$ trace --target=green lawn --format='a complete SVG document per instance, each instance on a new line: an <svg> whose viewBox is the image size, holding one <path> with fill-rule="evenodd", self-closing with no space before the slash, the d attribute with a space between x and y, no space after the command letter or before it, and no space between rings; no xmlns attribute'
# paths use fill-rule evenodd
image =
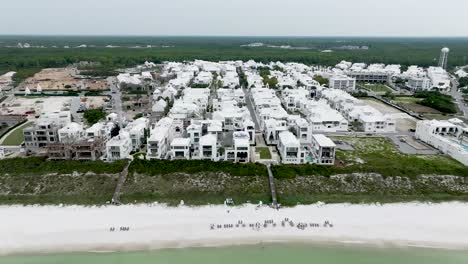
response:
<svg viewBox="0 0 468 264"><path fill-rule="evenodd" d="M260 154L260 159L271 159L272 157L270 151L268 147L256 147L256 152L259 152Z"/></svg>
<svg viewBox="0 0 468 264"><path fill-rule="evenodd" d="M364 84L363 86L367 89L368 89L375 92L381 93L392 92L393 90L387 86L386 85L378 84Z"/></svg>
<svg viewBox="0 0 468 264"><path fill-rule="evenodd" d="M23 131L24 128L26 128L32 124L28 122L18 127L9 134L3 141L2 145L7 146L17 146L21 144L24 140Z"/></svg>
<svg viewBox="0 0 468 264"><path fill-rule="evenodd" d="M406 97L395 97L393 100L393 101L407 103L417 103L422 101L424 99L420 98L412 97L408 97L404 96Z"/></svg>

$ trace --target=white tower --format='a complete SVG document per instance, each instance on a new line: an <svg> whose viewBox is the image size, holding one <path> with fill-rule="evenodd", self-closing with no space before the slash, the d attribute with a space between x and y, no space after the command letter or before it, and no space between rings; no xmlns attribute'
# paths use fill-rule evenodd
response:
<svg viewBox="0 0 468 264"><path fill-rule="evenodd" d="M439 60L439 62L438 66L444 69L448 68L447 67L448 60L448 56L450 51L449 48L445 47L443 48L442 48Z"/></svg>

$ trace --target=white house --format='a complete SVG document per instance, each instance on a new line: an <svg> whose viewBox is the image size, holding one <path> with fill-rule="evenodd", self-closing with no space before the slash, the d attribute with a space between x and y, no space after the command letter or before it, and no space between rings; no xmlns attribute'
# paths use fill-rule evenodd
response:
<svg viewBox="0 0 468 264"><path fill-rule="evenodd" d="M277 145L278 151L281 157L282 163L287 164L298 164L305 163L306 152L301 147L300 141L292 133L288 131L284 131L279 134L279 139Z"/></svg>
<svg viewBox="0 0 468 264"><path fill-rule="evenodd" d="M204 71L202 72L201 72L195 77L194 82L196 84L206 85L210 85L213 79L213 76L211 72L208 72Z"/></svg>
<svg viewBox="0 0 468 264"><path fill-rule="evenodd" d="M448 91L451 87L451 81L449 76L446 70L440 67L429 67L427 71L428 75L428 76L431 80L432 88L434 88L440 91Z"/></svg>
<svg viewBox="0 0 468 264"><path fill-rule="evenodd" d="M356 122L361 130L370 133L388 133L395 132L396 128L396 123L394 119L391 115L384 115L376 109L370 106L364 102L355 98L346 92L338 89L326 89L321 92L322 98L327 99L329 104L338 111L350 122Z"/></svg>
<svg viewBox="0 0 468 264"><path fill-rule="evenodd" d="M433 87L430 86L432 85L431 81L428 77L424 76L410 76L407 81L406 86L413 90L417 91L420 90L429 90Z"/></svg>
<svg viewBox="0 0 468 264"><path fill-rule="evenodd" d="M208 134L201 137L199 143L199 158L201 159L205 159L214 161L218 161L218 160L217 137L212 134Z"/></svg>
<svg viewBox="0 0 468 264"><path fill-rule="evenodd" d="M138 118L126 126L128 127L124 128L128 131L132 142L132 150L134 151L138 151L143 144L144 139L145 135L145 130L147 129L149 121L147 118Z"/></svg>
<svg viewBox="0 0 468 264"><path fill-rule="evenodd" d="M310 124L305 119L298 116L291 115L289 118L289 125L288 123L289 128L293 129L300 142L306 144L311 142L312 132L312 128Z"/></svg>
<svg viewBox="0 0 468 264"><path fill-rule="evenodd" d="M312 153L314 157L314 161L316 164L325 165L333 165L335 160L335 156L336 146L333 141L329 138L322 134L314 134L312 137Z"/></svg>
<svg viewBox="0 0 468 264"><path fill-rule="evenodd" d="M250 145L249 134L246 132L241 131L237 132L233 132L233 139L234 145L232 149L227 149L225 155L225 159L229 161L244 163L249 162L250 160Z"/></svg>
<svg viewBox="0 0 468 264"><path fill-rule="evenodd" d="M324 99L317 101L308 100L303 107L302 111L306 116L307 120L310 122L313 131L322 132L344 132L348 131L348 127L349 123L343 116L343 115L336 110L331 108Z"/></svg>
<svg viewBox="0 0 468 264"><path fill-rule="evenodd" d="M265 125L263 131L265 141L267 145L276 145L278 142L280 133L288 130L288 123L286 120L282 120L270 119L269 120L265 120Z"/></svg>
<svg viewBox="0 0 468 264"><path fill-rule="evenodd" d="M169 155L171 159L186 159L186 160L190 159L190 150L191 142L190 138L174 138L171 143L170 148L170 153Z"/></svg>
<svg viewBox="0 0 468 264"><path fill-rule="evenodd" d="M104 122L98 122L89 128L85 130L86 136L86 137L90 139L101 138L106 142L109 138L110 140L112 130L116 127L115 123L111 122L106 123Z"/></svg>
<svg viewBox="0 0 468 264"><path fill-rule="evenodd" d="M329 87L333 89L337 89L350 91L354 91L356 86L356 79L354 78L349 77L345 75L341 75L335 74L329 80Z"/></svg>
<svg viewBox="0 0 468 264"><path fill-rule="evenodd" d="M115 137L110 139L106 144L107 161L114 161L128 158L129 157L132 150L132 144L131 140L130 135L127 131L123 130L121 130L118 136Z"/></svg>
<svg viewBox="0 0 468 264"><path fill-rule="evenodd" d="M79 140L83 137L85 136L85 131L82 125L74 122L72 122L62 128L58 130L58 134L59 140L62 143L71 143L75 142Z"/></svg>
<svg viewBox="0 0 468 264"><path fill-rule="evenodd" d="M167 153L169 149L169 145L171 142L173 137L173 133L171 131L174 120L170 118L166 117L160 120L155 126L150 129L150 134L147 140L147 159L165 159Z"/></svg>

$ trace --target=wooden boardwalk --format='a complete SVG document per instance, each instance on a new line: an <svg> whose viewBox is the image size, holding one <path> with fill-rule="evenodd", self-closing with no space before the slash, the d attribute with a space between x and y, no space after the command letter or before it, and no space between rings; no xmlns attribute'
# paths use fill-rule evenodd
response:
<svg viewBox="0 0 468 264"><path fill-rule="evenodd" d="M121 204L120 200L121 190L125 182L128 175L128 169L131 162L129 161L127 165L125 166L124 170L120 173L116 188L113 195L112 202L114 204L120 205Z"/></svg>
<svg viewBox="0 0 468 264"><path fill-rule="evenodd" d="M272 207L276 209L280 208L279 207L277 199L277 195L275 183L273 174L271 170L271 164L268 163L266 166L267 166L268 175L270 187L272 199Z"/></svg>

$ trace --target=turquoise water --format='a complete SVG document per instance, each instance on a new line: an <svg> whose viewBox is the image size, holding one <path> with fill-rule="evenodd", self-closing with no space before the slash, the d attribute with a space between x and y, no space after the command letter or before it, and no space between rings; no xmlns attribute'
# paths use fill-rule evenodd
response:
<svg viewBox="0 0 468 264"><path fill-rule="evenodd" d="M391 249L369 248L305 245L286 245L274 244L270 245L243 246L219 248L201 248L175 249L145 252L119 253L101 253L69 254L34 256L14 256L0 257L0 264L129 264L178 263L203 264L286 264L306 263L333 264L407 264L468 264L468 252L442 250L410 248L404 249Z"/></svg>

